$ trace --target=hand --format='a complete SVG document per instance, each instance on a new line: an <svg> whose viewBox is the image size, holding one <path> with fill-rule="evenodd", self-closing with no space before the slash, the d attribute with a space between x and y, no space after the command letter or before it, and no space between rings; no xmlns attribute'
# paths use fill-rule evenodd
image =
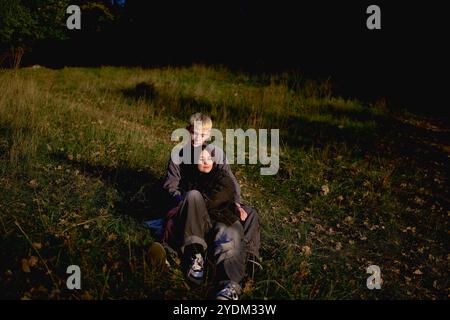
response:
<svg viewBox="0 0 450 320"><path fill-rule="evenodd" d="M236 204L238 209L239 209L240 216L240 220L243 221L247 220L248 214L239 204Z"/></svg>

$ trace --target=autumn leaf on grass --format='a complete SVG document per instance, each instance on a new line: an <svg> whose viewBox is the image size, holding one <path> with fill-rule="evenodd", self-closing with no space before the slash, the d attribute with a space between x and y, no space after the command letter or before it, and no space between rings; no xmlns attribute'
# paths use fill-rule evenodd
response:
<svg viewBox="0 0 450 320"><path fill-rule="evenodd" d="M35 256L31 256L28 261L30 266L31 267L35 266L38 262L38 258Z"/></svg>
<svg viewBox="0 0 450 320"><path fill-rule="evenodd" d="M31 271L31 269L30 268L34 266L38 263L38 258L34 256L32 256L28 259L22 259L22 270L27 273L30 273Z"/></svg>
<svg viewBox="0 0 450 320"><path fill-rule="evenodd" d="M164 269L166 266L165 264L167 259L166 257L166 253L164 248L160 243L156 242L153 242L148 251L148 255L150 259L152 266L158 270Z"/></svg>
<svg viewBox="0 0 450 320"><path fill-rule="evenodd" d="M300 280L309 276L310 275L309 264L304 261L302 261L299 266L299 270L298 271L294 273L294 277L298 279L296 280Z"/></svg>
<svg viewBox="0 0 450 320"><path fill-rule="evenodd" d="M305 247L304 245L301 249L303 255L308 256L311 254L311 249L310 247L305 245Z"/></svg>
<svg viewBox="0 0 450 320"><path fill-rule="evenodd" d="M347 224L352 224L354 220L353 219L351 216L347 216L344 220L344 222L349 223Z"/></svg>
<svg viewBox="0 0 450 320"><path fill-rule="evenodd" d="M328 186L329 185L323 185L321 188L321 194L325 196L330 192L330 190Z"/></svg>
<svg viewBox="0 0 450 320"><path fill-rule="evenodd" d="M22 259L22 270L27 273L30 273L31 272L30 267L28 260L29 259Z"/></svg>
<svg viewBox="0 0 450 320"><path fill-rule="evenodd" d="M416 227L408 227L404 229L403 228L402 232L405 233L409 231L414 234L415 234L416 230Z"/></svg>
<svg viewBox="0 0 450 320"><path fill-rule="evenodd" d="M109 234L107 237L107 241L113 241L117 240L117 236L116 235L112 233L113 234Z"/></svg>
<svg viewBox="0 0 450 320"><path fill-rule="evenodd" d="M21 296L21 300L31 300L30 294L28 292L27 293L26 292L22 298Z"/></svg>
<svg viewBox="0 0 450 320"><path fill-rule="evenodd" d="M414 202L419 205L423 205L427 202L425 200L417 196L414 198Z"/></svg>
<svg viewBox="0 0 450 320"><path fill-rule="evenodd" d="M243 289L243 292L248 294L252 292L253 290L253 280L250 279L248 282L247 280Z"/></svg>
<svg viewBox="0 0 450 320"><path fill-rule="evenodd" d="M33 179L34 180L30 180L28 184L31 188L35 189L37 188L39 184L38 184L37 180Z"/></svg>
<svg viewBox="0 0 450 320"><path fill-rule="evenodd" d="M32 244L34 248L38 250L42 248L42 244L40 243L36 243L36 242Z"/></svg>
<svg viewBox="0 0 450 320"><path fill-rule="evenodd" d="M93 296L87 291L85 291L81 297L82 300L93 300Z"/></svg>

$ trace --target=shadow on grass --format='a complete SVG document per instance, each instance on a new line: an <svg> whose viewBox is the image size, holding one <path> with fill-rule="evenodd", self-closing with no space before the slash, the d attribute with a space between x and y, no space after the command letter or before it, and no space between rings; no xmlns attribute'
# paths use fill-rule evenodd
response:
<svg viewBox="0 0 450 320"><path fill-rule="evenodd" d="M331 104L320 109L319 115L331 115L334 123L324 120L314 119L314 114L297 115L288 117L278 116L269 110L260 115L262 125L265 129L280 128L280 139L290 147L300 148L311 147L321 148L327 145L344 145L356 154L365 155L375 154L390 158L411 157L422 163L430 159L445 161L448 155L437 146L448 143L450 136L450 130L432 131L427 128L413 125L400 120L387 110L383 113L378 113L369 107L356 110L341 109ZM213 103L207 99L187 95L183 95L174 100L162 92L157 94L153 84L140 83L133 87L122 91L125 96L137 99L158 99L166 105L170 105L166 112L182 121L187 121L190 115L196 112L203 112L212 116L214 121L223 120L219 118L226 114L226 121L230 128L237 128L241 126L245 129L244 125L249 122L250 110L236 105L221 103ZM342 119L344 124L346 119L350 120L346 124L341 126L337 124Z"/></svg>
<svg viewBox="0 0 450 320"><path fill-rule="evenodd" d="M151 101L155 99L158 95L158 93L153 83L149 82L140 82L133 87L121 90L121 92L125 97L130 98L137 100L143 99L144 100Z"/></svg>
<svg viewBox="0 0 450 320"><path fill-rule="evenodd" d="M325 114L330 114L334 120L347 119L351 122L347 125L341 126L325 121L311 120L301 116L290 117L285 123L281 132L284 132L283 139L290 147L303 147L312 146L320 148L330 144L343 143L353 151L367 156L374 155L392 159L409 157L417 163L426 166L429 161L440 161L448 166L448 154L445 150L450 140L450 130L442 128L413 125L404 120L401 115L388 113L382 114L374 113L370 108L359 110L345 110L330 106L320 113Z"/></svg>
<svg viewBox="0 0 450 320"><path fill-rule="evenodd" d="M100 165L93 165L83 161L76 162L67 160L65 155L61 153L54 153L54 158L60 161L64 161L75 167L83 173L91 176L100 178L105 184L117 190L119 196L118 201L114 203L117 213L121 215L127 215L139 221L161 218L167 213L169 200L167 194L162 187L163 179L157 177L148 171L134 169L123 166L117 167L112 167Z"/></svg>
<svg viewBox="0 0 450 320"><path fill-rule="evenodd" d="M340 126L324 121L316 120L312 120L299 116L291 117L284 122L282 133L282 138L289 146L296 147L309 147L311 146L321 148L327 145L344 143L351 148L363 149L370 148L374 143L373 129L362 126L363 127L354 127Z"/></svg>
<svg viewBox="0 0 450 320"><path fill-rule="evenodd" d="M119 91L124 97L132 99L136 101L141 100L149 102L158 101L167 108L166 111L168 115L175 117L183 121L187 121L192 114L197 112L201 112L215 116L211 114L214 106L218 110L226 109L226 112L228 121L232 123L237 123L242 122L242 119L248 116L247 112L238 107L227 104L217 104L213 105L208 99L196 97L188 95L183 95L179 97L173 97L169 94L165 92L159 92L151 82L141 82L133 86ZM244 112L245 117L242 116Z"/></svg>
<svg viewBox="0 0 450 320"><path fill-rule="evenodd" d="M0 159L6 159L9 155L9 151L12 143L11 142L11 129L6 127L0 126Z"/></svg>

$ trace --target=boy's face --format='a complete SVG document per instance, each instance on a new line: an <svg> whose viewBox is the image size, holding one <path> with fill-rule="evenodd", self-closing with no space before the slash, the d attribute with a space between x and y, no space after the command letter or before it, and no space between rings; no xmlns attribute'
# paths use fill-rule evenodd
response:
<svg viewBox="0 0 450 320"><path fill-rule="evenodd" d="M210 137L211 132L211 128L205 127L199 126L201 127L191 127L190 131L191 137L191 144L195 147L197 147L203 145L205 141L207 141Z"/></svg>
<svg viewBox="0 0 450 320"><path fill-rule="evenodd" d="M199 160L198 163L198 169L199 171L204 173L208 173L212 170L213 166L213 160L209 151L205 150L203 150L200 154Z"/></svg>

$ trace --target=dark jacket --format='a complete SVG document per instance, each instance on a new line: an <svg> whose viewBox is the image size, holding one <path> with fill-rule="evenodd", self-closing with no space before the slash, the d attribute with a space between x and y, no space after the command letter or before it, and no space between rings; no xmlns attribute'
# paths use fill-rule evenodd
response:
<svg viewBox="0 0 450 320"><path fill-rule="evenodd" d="M171 206L176 205L181 199L185 192L189 190L188 186L191 181L195 179L199 172L196 164L193 164L193 160L190 164L180 163L182 164L176 164L170 159L168 164L168 168L163 187L169 195L171 202L172 200ZM233 197L235 202L239 203L241 202L240 193L240 187L227 162L224 152L220 148L216 147L213 150L215 159L223 159L222 163L217 164L217 167L224 170L229 175L234 186L234 195ZM191 155L193 158L194 152L194 147L187 145L181 149L179 155L183 157L183 151L187 148L191 148Z"/></svg>
<svg viewBox="0 0 450 320"><path fill-rule="evenodd" d="M197 168L197 174L184 187L185 192L192 190L196 190L201 193L205 201L209 217L212 221L225 223L226 225L230 225L239 219L239 212L235 205L234 198L235 193L234 184L231 178L225 170L216 165L209 174L200 173ZM181 207L180 204L168 211L165 222L164 234L162 240L168 243L174 248L179 248L182 244L183 227L180 223L180 211Z"/></svg>
<svg viewBox="0 0 450 320"><path fill-rule="evenodd" d="M228 225L230 225L239 219L239 212L234 201L235 191L235 186L231 177L224 169L215 164L212 170L208 173L197 172L197 174L189 183L188 190L196 190L200 192L205 200L206 206L211 219L214 221L222 222Z"/></svg>

